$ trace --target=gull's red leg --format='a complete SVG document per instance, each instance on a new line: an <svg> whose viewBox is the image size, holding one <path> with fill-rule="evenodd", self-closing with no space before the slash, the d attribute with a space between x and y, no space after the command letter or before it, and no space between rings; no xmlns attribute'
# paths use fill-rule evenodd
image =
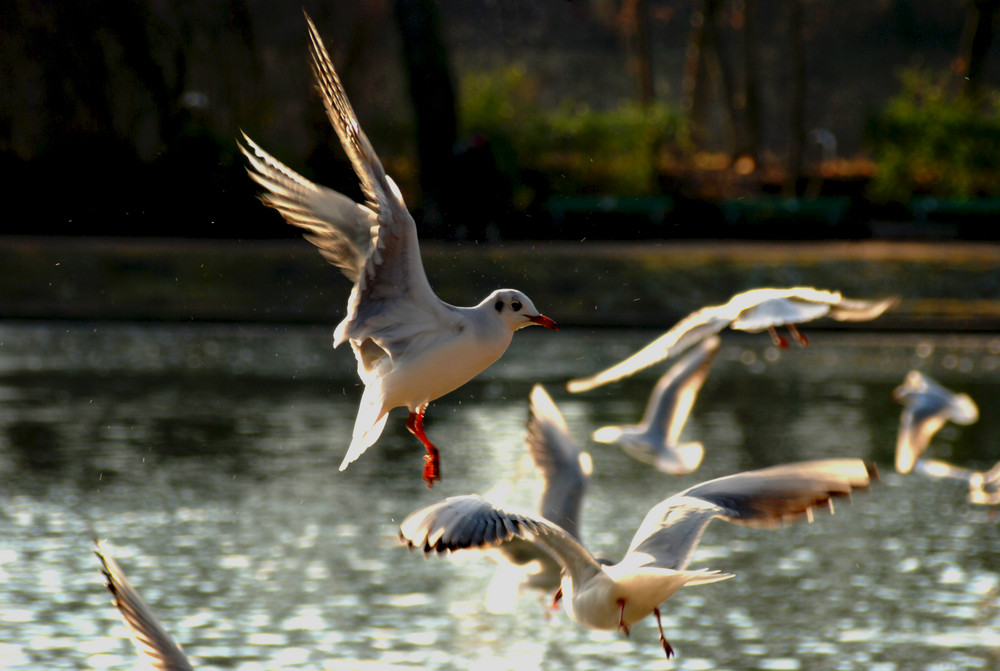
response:
<svg viewBox="0 0 1000 671"><path fill-rule="evenodd" d="M794 324L788 323L786 327L792 337L797 343L803 347L808 346L809 342L807 338L800 332Z"/></svg>
<svg viewBox="0 0 1000 671"><path fill-rule="evenodd" d="M435 481L440 479L440 459L438 450L427 437L423 429L423 419L425 408L421 408L418 412L410 412L406 425L407 429L421 441L425 447L427 453L424 458L425 462L423 473L423 479L427 484L427 488L432 488Z"/></svg>
<svg viewBox="0 0 1000 671"><path fill-rule="evenodd" d="M779 334L773 326L771 326L767 329L773 344L783 349L787 349L788 345L787 340Z"/></svg>
<svg viewBox="0 0 1000 671"><path fill-rule="evenodd" d="M660 612L658 608L654 608L653 611L658 625L660 641L665 651L666 656L668 659L675 654L673 648L665 638L662 627Z"/></svg>
<svg viewBox="0 0 1000 671"><path fill-rule="evenodd" d="M557 610L560 602L563 596L563 592L561 586L555 594L552 602L549 608L551 610Z"/></svg>
<svg viewBox="0 0 1000 671"><path fill-rule="evenodd" d="M627 636L629 635L629 627L625 624L623 620L624 616L625 600L620 598L617 602L619 606L620 611L618 627L621 632Z"/></svg>

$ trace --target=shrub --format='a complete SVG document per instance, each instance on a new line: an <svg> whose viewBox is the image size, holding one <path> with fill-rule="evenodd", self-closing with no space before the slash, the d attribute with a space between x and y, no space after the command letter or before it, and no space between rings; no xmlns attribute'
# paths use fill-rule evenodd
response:
<svg viewBox="0 0 1000 671"><path fill-rule="evenodd" d="M959 198L1000 194L1000 108L1000 95L994 91L975 101L950 90L947 84L948 75L936 75L920 70L907 70L901 77L901 90L871 122L868 129L868 138L876 163L876 171L871 186L871 195L876 199L906 201L914 194Z"/></svg>
<svg viewBox="0 0 1000 671"><path fill-rule="evenodd" d="M660 153L687 149L688 145L687 120L679 111L660 102L645 107L634 101L623 101L616 108L603 111L572 101L565 101L554 109L539 109L538 86L521 67L514 66L492 73L470 74L463 79L460 89L460 122L464 135L481 134L489 138L502 168L543 172L560 193L590 193L601 192L625 195L647 194L656 190L656 168Z"/></svg>

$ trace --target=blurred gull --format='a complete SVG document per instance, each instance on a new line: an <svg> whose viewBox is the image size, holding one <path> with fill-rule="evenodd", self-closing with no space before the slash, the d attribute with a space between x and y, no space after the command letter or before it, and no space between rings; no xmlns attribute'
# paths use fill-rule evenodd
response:
<svg viewBox="0 0 1000 671"><path fill-rule="evenodd" d="M512 289L497 290L475 307L455 307L441 301L432 291L421 262L416 227L397 186L387 174L358 121L315 26L307 15L313 70L329 117L359 179L367 202L361 205L334 191L311 182L270 156L246 135L240 147L248 159L250 176L268 191L261 197L265 204L278 210L289 223L307 230L306 238L318 247L321 254L354 282L345 318L334 331L334 348L349 340L358 362L358 373L365 386L350 445L339 469L343 470L380 437L391 408L404 406L410 409L406 427L423 443L427 452L423 476L429 487L440 478L439 453L422 429L427 404L468 382L504 354L516 330L535 323L556 330L555 322L540 314L525 294Z"/></svg>
<svg viewBox="0 0 1000 671"><path fill-rule="evenodd" d="M489 548L516 540L534 542L552 554L564 568L558 600L562 597L570 617L587 628L619 630L627 634L631 626L652 612L656 617L662 646L668 658L674 653L662 631L659 606L681 587L719 581L734 576L706 569L685 570L707 523L716 518L752 527L773 527L804 517L811 520L814 506L832 506L832 497L849 495L854 488L867 488L878 472L860 459L830 459L777 466L719 478L696 485L659 503L649 511L633 538L626 556L618 564L602 565L575 538L560 527L533 513L497 507L477 495L452 497L408 516L400 526L401 541L426 553Z"/></svg>
<svg viewBox="0 0 1000 671"><path fill-rule="evenodd" d="M826 316L839 321L864 321L876 318L895 303L897 299L893 297L878 300L858 300L844 298L840 292L820 290L810 287L782 288L758 288L735 295L726 304L703 308L685 317L667 332L625 360L591 377L572 380L566 386L573 393L590 390L633 374L682 351L727 327L750 332L768 331L774 343L784 349L788 341L777 333L776 327L785 325L794 340L804 347L809 342L797 329L795 324L813 320Z"/></svg>
<svg viewBox="0 0 1000 671"><path fill-rule="evenodd" d="M595 442L620 444L626 453L641 461L652 464L662 472L675 475L691 473L700 465L704 452L704 446L700 442L679 443L680 437L700 389L706 378L721 341L718 336L712 336L687 353L660 378L651 395L641 423L637 425L601 427L593 433L592 438Z"/></svg>
<svg viewBox="0 0 1000 671"><path fill-rule="evenodd" d="M917 459L914 465L913 471L934 477L957 479L967 483L969 488L968 501L973 504L984 505L1000 505L1000 461L985 472L975 471L950 464L942 461L930 459Z"/></svg>
<svg viewBox="0 0 1000 671"><path fill-rule="evenodd" d="M931 439L948 420L965 426L977 422L979 415L978 407L967 394L957 394L945 388L917 370L909 372L903 383L892 392L893 399L904 405L896 444L895 465L897 472L905 474L911 471L917 458L925 451Z"/></svg>
<svg viewBox="0 0 1000 671"><path fill-rule="evenodd" d="M590 455L580 450L557 406L541 384L535 384L531 391L526 443L530 457L542 477L543 485L539 512L541 516L558 525L575 538L580 540L579 525L581 505L592 468ZM488 610L496 613L512 611L522 591L527 588L550 592L558 589L561 577L561 566L548 551L536 544L525 540L512 539L489 553L498 563L498 568L487 591L486 602ZM495 496L487 494L486 499L496 500Z"/></svg>

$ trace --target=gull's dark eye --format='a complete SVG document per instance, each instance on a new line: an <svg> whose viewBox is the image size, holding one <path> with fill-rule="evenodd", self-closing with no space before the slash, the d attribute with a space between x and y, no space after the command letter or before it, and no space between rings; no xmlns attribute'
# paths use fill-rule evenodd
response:
<svg viewBox="0 0 1000 671"><path fill-rule="evenodd" d="M511 307L514 312L515 312L519 311L522 307L522 305L520 301L515 300L511 302Z"/></svg>
<svg viewBox="0 0 1000 671"><path fill-rule="evenodd" d="M497 300L494 306L497 312L501 312L504 304L502 300Z"/></svg>

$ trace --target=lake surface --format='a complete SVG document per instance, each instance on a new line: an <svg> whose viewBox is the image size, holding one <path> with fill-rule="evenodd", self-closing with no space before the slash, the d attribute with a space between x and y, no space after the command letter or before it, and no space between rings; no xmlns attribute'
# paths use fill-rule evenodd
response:
<svg viewBox="0 0 1000 671"><path fill-rule="evenodd" d="M523 330L500 362L467 386L430 405L426 429L442 450L443 481L430 491L421 483L422 447L404 429L405 410L394 410L381 441L343 473L337 469L349 439L360 393L349 349L331 350L329 328L269 326L10 322L0 325L0 652L5 669L132 669L138 661L101 581L91 539L107 538L131 580L202 669L424 668L557 669L995 669L1000 667L1000 526L990 510L966 504L964 485L895 474L891 466L900 410L889 394L913 367L976 399L983 415L975 426L945 426L931 446L933 456L983 468L1000 459L1000 336L807 332L810 348L776 351L765 335L728 334L684 435L706 443L705 462L693 475L672 478L586 437L600 425L637 421L661 367L587 394L571 396L561 387L569 377L590 374L658 335L652 331ZM398 524L411 510L443 498L509 484L512 504L536 507L539 479L523 461L528 392L534 382L544 383L596 465L584 505L582 533L591 550L620 557L646 511L661 499L703 479L789 461L836 456L871 459L880 465L883 481L813 522L775 530L745 529L717 521L709 527L691 565L736 573L730 581L680 590L664 607L664 630L679 656L665 661L652 617L633 626L631 637L583 629L560 612L547 616L536 593L524 594L515 614L489 614L482 599L495 567L486 557L425 558L402 548L396 538Z"/></svg>

